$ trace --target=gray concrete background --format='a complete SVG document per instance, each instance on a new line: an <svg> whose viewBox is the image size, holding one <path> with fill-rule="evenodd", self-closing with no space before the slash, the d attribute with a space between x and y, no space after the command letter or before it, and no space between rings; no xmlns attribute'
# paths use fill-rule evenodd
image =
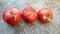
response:
<svg viewBox="0 0 60 34"><path fill-rule="evenodd" d="M44 1L40 0L31 0L33 1L29 0L0 0L0 34L60 34L60 7L52 0L42 0ZM37 20L36 20L34 24L28 25L30 24L26 24L26 23L22 18L21 22L17 25L13 27L14 26L11 26L4 22L4 20L2 18L2 14L4 10L10 7L14 7L21 11L22 11L23 8L28 7L26 6L31 6L37 10L37 11L42 8L45 8L46 7L51 9L54 15L54 17L51 23L49 24L41 24L41 22Z"/></svg>

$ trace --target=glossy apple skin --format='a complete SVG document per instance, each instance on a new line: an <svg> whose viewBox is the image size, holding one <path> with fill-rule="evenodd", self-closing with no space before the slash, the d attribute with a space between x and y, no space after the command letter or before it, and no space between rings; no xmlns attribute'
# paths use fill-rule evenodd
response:
<svg viewBox="0 0 60 34"><path fill-rule="evenodd" d="M25 8L22 10L22 16L25 21L29 24L35 23L34 22L37 18L37 13L35 9L30 6ZM29 13L30 11L31 13L30 15ZM28 12L28 15L27 13Z"/></svg>
<svg viewBox="0 0 60 34"><path fill-rule="evenodd" d="M52 11L48 8L43 8L39 10L38 13L38 19L43 23L48 23L48 18L44 18L44 16L48 15L48 16L51 22L53 18L53 14Z"/></svg>
<svg viewBox="0 0 60 34"><path fill-rule="evenodd" d="M20 10L18 10L15 8L7 8L3 13L3 20L7 23L14 26L18 24L19 23L21 19L21 15L19 11ZM15 16L16 16L16 17L15 18Z"/></svg>

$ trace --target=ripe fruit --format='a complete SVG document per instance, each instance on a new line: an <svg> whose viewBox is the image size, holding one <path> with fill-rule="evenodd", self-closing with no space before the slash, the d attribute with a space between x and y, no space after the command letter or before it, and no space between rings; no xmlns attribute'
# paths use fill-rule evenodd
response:
<svg viewBox="0 0 60 34"><path fill-rule="evenodd" d="M51 22L53 18L53 14L51 10L47 8L43 8L41 9L40 9L38 13L38 17L41 22L46 23Z"/></svg>
<svg viewBox="0 0 60 34"><path fill-rule="evenodd" d="M19 11L20 10L18 10L15 8L10 8L6 9L3 13L3 18L5 22L11 25L15 25L19 23L21 19L21 15Z"/></svg>
<svg viewBox="0 0 60 34"><path fill-rule="evenodd" d="M33 23L37 18L37 13L35 9L29 6L30 7L26 7L26 8L22 10L22 16L24 20L28 23Z"/></svg>

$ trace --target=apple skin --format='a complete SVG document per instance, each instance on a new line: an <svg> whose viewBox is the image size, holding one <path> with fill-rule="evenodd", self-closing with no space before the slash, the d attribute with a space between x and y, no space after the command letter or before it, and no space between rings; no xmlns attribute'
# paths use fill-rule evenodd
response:
<svg viewBox="0 0 60 34"><path fill-rule="evenodd" d="M43 23L48 23L49 22L50 23L51 22L53 18L53 14L51 10L48 8L41 8L38 12L38 19Z"/></svg>
<svg viewBox="0 0 60 34"><path fill-rule="evenodd" d="M19 10L16 9L16 8L10 7L12 8L8 8L3 12L3 16L2 16L4 21L9 24L14 26L18 24L19 23L21 19L21 15L19 11Z"/></svg>

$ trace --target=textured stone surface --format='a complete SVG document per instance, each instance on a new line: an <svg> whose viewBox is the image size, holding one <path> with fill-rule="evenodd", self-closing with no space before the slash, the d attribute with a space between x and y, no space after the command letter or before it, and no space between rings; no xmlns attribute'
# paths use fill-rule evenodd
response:
<svg viewBox="0 0 60 34"><path fill-rule="evenodd" d="M44 1L40 0L32 0L34 1L28 0L0 0L0 34L60 34L60 7L52 0L42 0ZM21 11L22 11L23 7L24 8L28 6L31 6L35 8L37 11L42 8L46 8L45 7L49 8L53 11L54 17L52 21L52 23L48 24L41 24L41 22L37 20L36 20L34 24L28 25L30 24L26 24L26 22L22 19L20 23L14 27L9 25L3 21L2 16L3 11L8 8L10 7L14 7Z"/></svg>

